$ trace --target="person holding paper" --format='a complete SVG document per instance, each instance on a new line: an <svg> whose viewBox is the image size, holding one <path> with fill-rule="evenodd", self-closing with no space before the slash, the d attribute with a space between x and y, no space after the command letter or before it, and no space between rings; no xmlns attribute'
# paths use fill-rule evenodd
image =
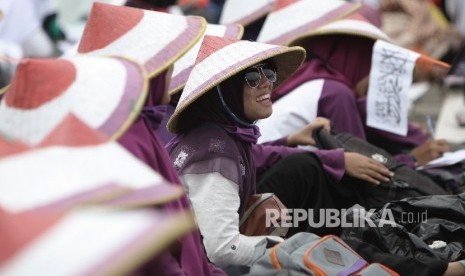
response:
<svg viewBox="0 0 465 276"><path fill-rule="evenodd" d="M325 117L330 119L336 132L347 132L396 154L396 158L413 168L417 162L426 162L449 150L448 146L439 141L428 141L428 137L424 131L410 122L406 122L406 136L404 136L366 126L367 106L366 92L372 63L371 58L374 44L377 40L390 41L389 37L356 11L355 7L335 0L316 9L306 9L311 16L299 18L298 12L304 4L283 5L269 14L259 35L258 41L277 43L283 45L292 45L303 46L307 52L307 59L293 77L289 80L272 95L273 105L275 111L271 117L257 123L263 133L259 143L273 140L293 132L317 117ZM438 78L445 74L447 65L422 56L415 61L416 72L411 72L416 77ZM278 19L286 15L289 20L277 32L277 25L282 25ZM421 151L411 151L422 145ZM332 23L324 24L331 19ZM422 156L414 156L420 152ZM435 70L430 69L434 64Z"/></svg>

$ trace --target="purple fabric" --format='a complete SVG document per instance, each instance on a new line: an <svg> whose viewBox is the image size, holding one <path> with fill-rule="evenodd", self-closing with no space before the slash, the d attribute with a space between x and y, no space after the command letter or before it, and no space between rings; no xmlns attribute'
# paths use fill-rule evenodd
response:
<svg viewBox="0 0 465 276"><path fill-rule="evenodd" d="M158 109L153 105L157 105L164 95L159 91L165 91L166 71L150 81L149 95L147 99L146 105L137 119L119 140L119 143L141 160L171 182L177 185L181 185L180 179L173 166L169 156L164 148L163 144L158 136L157 131L163 117L163 112ZM180 240L181 246L179 261L183 272L187 275L225 275L222 271L208 262L198 231L194 231L184 237ZM179 199L163 206L169 210L190 210L189 202L186 196L183 196ZM157 259L149 265L156 265L164 260Z"/></svg>
<svg viewBox="0 0 465 276"><path fill-rule="evenodd" d="M356 261L351 267L344 271L338 273L337 276L345 276L352 275L364 267L368 264L365 260L361 259L360 259Z"/></svg>
<svg viewBox="0 0 465 276"><path fill-rule="evenodd" d="M350 133L365 141L366 138L365 133L364 124L362 119L357 111L357 100L352 89L351 89L343 83L333 80L325 80L318 104L317 116L320 117L330 118L333 130L339 133Z"/></svg>
<svg viewBox="0 0 465 276"><path fill-rule="evenodd" d="M173 134L169 133L166 126L169 119L172 115L174 113L175 107L170 104L166 105L164 105L156 106L156 108L165 114L163 118L157 131L160 139L164 146L165 145L175 136Z"/></svg>
<svg viewBox="0 0 465 276"><path fill-rule="evenodd" d="M359 12L364 17L372 24L379 28L381 28L382 23L381 12L377 10L371 6L367 4L362 4L362 6L360 10L358 10L358 14Z"/></svg>
<svg viewBox="0 0 465 276"><path fill-rule="evenodd" d="M404 164L408 167L412 169L415 169L416 167L416 165L414 161L410 155L406 153L401 153L394 156L394 158L398 161Z"/></svg>
<svg viewBox="0 0 465 276"><path fill-rule="evenodd" d="M238 184L241 203L238 211L241 216L247 201L251 194L255 193L256 173L252 153L250 140L256 140L258 128L252 130L239 127L224 126L219 124L209 123L204 123L188 132L187 134L175 136L167 146L168 150L178 172L181 175L185 173L194 174L201 174L214 172L218 172L224 177ZM228 161L232 161L235 165L231 165Z"/></svg>
<svg viewBox="0 0 465 276"><path fill-rule="evenodd" d="M260 174L267 170L280 160L285 157L292 154L305 152L316 155L322 164L323 168L335 181L339 182L345 173L345 169L344 154L343 150L322 150L310 151L286 146L257 144L252 147L257 173Z"/></svg>

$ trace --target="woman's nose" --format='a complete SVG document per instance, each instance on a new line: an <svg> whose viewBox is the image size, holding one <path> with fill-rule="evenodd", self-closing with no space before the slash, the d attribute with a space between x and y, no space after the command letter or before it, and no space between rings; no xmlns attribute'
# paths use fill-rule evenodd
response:
<svg viewBox="0 0 465 276"><path fill-rule="evenodd" d="M262 87L266 87L272 85L272 83L265 75L262 68L259 68L260 76L260 81L259 86Z"/></svg>

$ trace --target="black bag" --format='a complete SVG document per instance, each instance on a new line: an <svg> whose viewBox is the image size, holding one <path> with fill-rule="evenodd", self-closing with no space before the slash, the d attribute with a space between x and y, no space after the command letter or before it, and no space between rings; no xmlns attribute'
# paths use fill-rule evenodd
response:
<svg viewBox="0 0 465 276"><path fill-rule="evenodd" d="M362 197L366 201L362 203L366 208L380 208L386 203L393 200L399 200L404 198L422 196L440 194L450 194L429 178L416 171L411 169L401 162L396 160L391 154L384 150L348 133L330 133L323 129L315 130L313 137L318 147L322 149L329 149L342 148L346 151L359 153L366 156L374 159L382 163L396 175L388 182L383 182L377 186L373 186L359 179L350 178L356 187L353 187L360 191Z"/></svg>
<svg viewBox="0 0 465 276"><path fill-rule="evenodd" d="M463 161L452 165L441 167L431 168L422 170L421 172L426 175L437 183L439 184L447 190L454 194L459 194L465 192L465 161Z"/></svg>

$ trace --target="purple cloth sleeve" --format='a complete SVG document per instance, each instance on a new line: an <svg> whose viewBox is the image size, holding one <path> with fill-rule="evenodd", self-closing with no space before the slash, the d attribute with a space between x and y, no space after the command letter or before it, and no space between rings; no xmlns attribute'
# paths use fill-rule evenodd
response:
<svg viewBox="0 0 465 276"><path fill-rule="evenodd" d="M283 158L289 155L299 153L307 152L310 154L315 154L319 159L322 164L325 171L336 181L340 181L345 172L344 151L339 149L333 150L324 150L308 151L303 149L284 146L276 146L257 144L252 145L252 151L258 175L262 173Z"/></svg>
<svg viewBox="0 0 465 276"><path fill-rule="evenodd" d="M277 140L271 141L270 141L263 143L262 144L262 145L279 146L288 146L287 143L287 136L284 137Z"/></svg>
<svg viewBox="0 0 465 276"><path fill-rule="evenodd" d="M361 139L366 140L363 122L357 110L357 104L354 91L342 82L329 79L325 79L318 105L317 117L325 117L331 120L331 123L334 130L339 133L350 133Z"/></svg>
<svg viewBox="0 0 465 276"><path fill-rule="evenodd" d="M401 162L411 169L415 169L416 167L415 161L412 158L409 154L405 153L401 153L394 156L394 157L397 161Z"/></svg>

